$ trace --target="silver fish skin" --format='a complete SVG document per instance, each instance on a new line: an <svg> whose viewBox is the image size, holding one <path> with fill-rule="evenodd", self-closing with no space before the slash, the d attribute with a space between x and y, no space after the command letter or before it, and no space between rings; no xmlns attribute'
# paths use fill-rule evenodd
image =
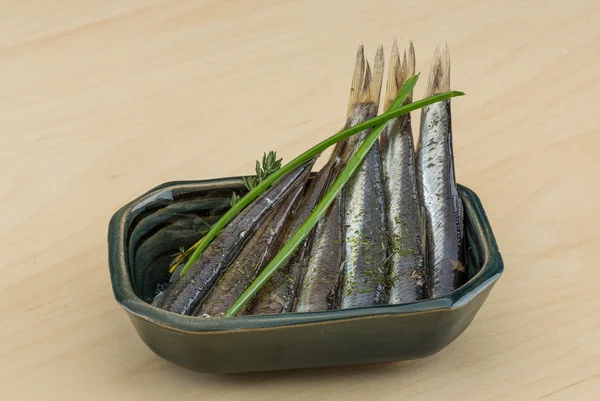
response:
<svg viewBox="0 0 600 401"><path fill-rule="evenodd" d="M165 292L154 305L175 313L189 315L205 297L254 232L256 228L269 212L289 193L298 185L305 185L312 167L316 159L312 159L282 177L275 183L262 195L249 205L222 230L183 276L168 287Z"/></svg>
<svg viewBox="0 0 600 401"><path fill-rule="evenodd" d="M222 317L256 277L270 259L273 253L273 249L277 247L283 235L285 226L289 221L290 214L294 206L304 189L303 185L295 185L294 189L286 196L260 224L253 235L235 259L227 268L206 298L192 314L196 316L213 317Z"/></svg>
<svg viewBox="0 0 600 401"><path fill-rule="evenodd" d="M360 168L347 183L343 192L344 240L344 249L345 259L339 299L341 309L371 306L383 303L385 299L385 281L387 272L385 267L388 237L387 236L381 160L378 146L376 143L369 151ZM383 52L381 48L376 54L373 76L367 92L368 102L362 102L356 106L356 111L365 111L359 114L370 119L377 113L383 77ZM348 156L356 150L371 130L367 130L350 138Z"/></svg>
<svg viewBox="0 0 600 401"><path fill-rule="evenodd" d="M386 266L387 235L381 164L378 150L375 145L367 155L360 169L348 183L344 192L345 240L345 253L344 276L340 297L340 309L371 306L383 303L385 299L384 289L387 272Z"/></svg>
<svg viewBox="0 0 600 401"><path fill-rule="evenodd" d="M453 151L450 100L445 100L431 105L422 109L419 143L417 149L417 178L420 201L424 209L426 218L426 237L428 280L428 295L432 298L443 296L462 285L466 280L466 272L464 254L463 205L457 190L455 175ZM435 54L426 94L428 96L450 90L450 62L447 47L438 47Z"/></svg>
<svg viewBox="0 0 600 401"><path fill-rule="evenodd" d="M314 312L337 308L344 250L343 209L344 205L343 195L340 195L332 204L317 226L307 267L301 283L295 308L296 312ZM369 65L364 58L364 50L361 44L357 54L348 107L348 116L345 128L351 127L376 115L381 86L383 66L383 50L381 46L377 49L374 67L376 73L372 75ZM342 169L346 164L360 142L359 134L346 140L333 151L339 163L331 174L331 184L337 178Z"/></svg>
<svg viewBox="0 0 600 401"><path fill-rule="evenodd" d="M343 258L341 215L340 211L341 199L337 198L332 204L317 228L311 250L307 268L302 280L295 309L296 312L315 312L334 309L336 305L337 292L341 270L342 256Z"/></svg>
<svg viewBox="0 0 600 401"><path fill-rule="evenodd" d="M341 264L343 257L343 218L341 214L342 198L340 195L332 204L325 214L317 224L311 244L307 249L304 260L305 266L300 281L297 298L294 303L294 311L299 312L314 312L335 309L337 305L337 296L341 271ZM328 178L325 190L329 188L339 174L345 162L343 159L347 156L348 141L343 141L335 148L330 159L331 168L328 173ZM352 117L345 127L353 122Z"/></svg>
<svg viewBox="0 0 600 401"><path fill-rule="evenodd" d="M343 256L342 219L340 212L342 204L341 197L338 197L318 223L315 229L312 241L306 252L304 261L306 266L301 275L297 298L293 306L296 312L313 312L334 309L337 303L337 292L341 270L341 261ZM343 166L342 160L348 145L347 139L336 146L329 160L330 168L324 173L328 175L325 193L338 176Z"/></svg>
<svg viewBox="0 0 600 401"><path fill-rule="evenodd" d="M308 259L315 229L309 235L285 264L271 278L257 294L247 311L251 315L285 313L293 310L293 305L301 278ZM293 214L291 222L280 245L282 246L289 240L306 220L329 186L330 174L335 163L335 157L332 157L316 175L303 196Z"/></svg>
<svg viewBox="0 0 600 401"><path fill-rule="evenodd" d="M419 201L417 186L414 147L410 114L389 121L380 137L384 184L384 191L387 209L387 218L390 240L389 270L387 284L387 304L409 303L425 299L426 295L425 276L424 224ZM388 109L407 79L414 76L415 68L414 46L410 43L408 59L405 51L403 62L400 61L397 43L395 40L392 49L386 93L386 109ZM405 102L411 103L411 95Z"/></svg>

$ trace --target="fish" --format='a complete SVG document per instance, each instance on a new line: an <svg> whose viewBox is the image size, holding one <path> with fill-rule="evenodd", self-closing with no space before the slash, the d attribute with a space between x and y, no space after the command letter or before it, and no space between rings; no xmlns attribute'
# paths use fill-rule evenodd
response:
<svg viewBox="0 0 600 401"><path fill-rule="evenodd" d="M426 224L426 238L428 297L433 298L443 296L462 285L466 280L466 274L464 250L463 205L457 190L452 139L451 108L450 99L427 106L421 110L420 133L416 154L416 164L419 200L425 212ZM448 46L438 46L435 52L425 95L429 96L450 90L450 62Z"/></svg>
<svg viewBox="0 0 600 401"><path fill-rule="evenodd" d="M328 249L330 259L324 264L337 267L338 275L331 274L330 280L321 280L320 283L326 285L325 294L336 293L335 289L338 284L339 269L338 256L342 254L341 219L329 210L285 264L274 275L253 300L248 314L263 314L282 313L301 310L312 310L308 303L312 301L310 282L314 281L312 276L321 270L314 264L322 256L317 250L318 256L313 258L315 238L317 243L316 248L320 249L324 247ZM336 144L327 163L315 176L302 203L294 213L296 217L287 234L285 243L291 238L304 222L333 183L350 156L347 151L349 140L345 139ZM366 81L370 81L370 70L364 56L364 46L360 44L357 52L348 108L348 118L344 129L370 118L366 115L367 107L356 110L359 96ZM336 232L336 226L339 232L334 239L323 234ZM318 309L330 307L331 302L325 300ZM324 232L323 227L328 225L329 229ZM338 199L333 203L339 203Z"/></svg>
<svg viewBox="0 0 600 401"><path fill-rule="evenodd" d="M152 304L169 311L185 315L189 315L205 297L254 232L256 228L269 212L291 191L299 185L305 185L316 158L312 158L280 178L266 191L243 210L217 235L200 256L181 277L172 283Z"/></svg>
<svg viewBox="0 0 600 401"><path fill-rule="evenodd" d="M256 295L247 311L247 314L256 315L283 313L292 311L299 284L311 250L312 240L315 229L313 229L290 258L286 262L283 266L279 268L271 278ZM341 151L335 149L328 162L316 174L303 196L298 202L298 206L294 209L291 221L285 233L282 245L288 242L306 220L329 187L332 169L339 163L339 159L336 155Z"/></svg>
<svg viewBox="0 0 600 401"><path fill-rule="evenodd" d="M313 312L334 309L337 305L337 297L343 257L343 237L342 196L338 196L317 224L312 242L305 259L306 267L303 271L297 297L294 303L294 312ZM348 128L367 119L368 107L362 107L357 110L358 100L365 87L367 88L371 79L370 67L364 56L364 47L361 43L356 54L355 65L348 104L347 119L344 128ZM351 139L347 138L337 144L329 160L331 167L328 173L327 189L331 186L349 159L352 152L348 146Z"/></svg>
<svg viewBox="0 0 600 401"><path fill-rule="evenodd" d="M332 204L324 216L319 222L314 236L310 258L302 282L295 308L296 312L312 312L335 309L339 306L339 294L345 249L344 244L344 195L340 194ZM381 46L377 49L373 73L364 57L364 49L361 44L357 53L345 128L353 126L374 117L377 113L379 97L381 88L383 65L383 50ZM355 137L367 135L368 130L347 139L338 156L341 161L337 169L332 176L332 183L352 156L360 141Z"/></svg>
<svg viewBox="0 0 600 401"><path fill-rule="evenodd" d="M273 256L273 249L277 247L284 233L284 228L289 222L289 218L295 203L302 194L304 187L301 182L296 182L292 191L284 197L268 216L260 224L252 236L236 258L227 268L206 298L192 313L191 315L207 317L222 317L233 304L237 298L241 295Z"/></svg>
<svg viewBox="0 0 600 401"><path fill-rule="evenodd" d="M344 235L345 258L340 293L340 309L363 307L381 304L385 301L385 280L387 272L385 266L388 238L387 240L385 208L383 196L383 185L382 168L378 144L374 144L367 154L360 167L349 180L343 191ZM376 54L372 78L367 89L362 98L355 110L368 109L368 119L377 114L383 78L383 50L381 46ZM354 152L371 131L366 130L350 139L349 147Z"/></svg>
<svg viewBox="0 0 600 401"><path fill-rule="evenodd" d="M426 298L425 246L424 221L418 194L416 177L415 156L410 113L387 122L379 141L382 159L384 190L389 238L389 247L390 253L388 257L387 304L399 304L415 302ZM410 42L408 58L406 52L401 63L396 39L392 47L384 106L387 111L407 79L415 75L415 60L414 45ZM405 103L412 103L412 92L407 98Z"/></svg>
<svg viewBox="0 0 600 401"><path fill-rule="evenodd" d="M314 312L335 309L337 292L341 270L343 254L342 239L342 228L341 221L343 217L340 210L342 199L338 197L334 201L318 225L313 242L310 257L306 271L303 278L295 308L295 312Z"/></svg>
<svg viewBox="0 0 600 401"><path fill-rule="evenodd" d="M334 211L328 210L325 215L288 261L271 279L256 297L250 309L250 314L284 313L290 311L306 311L331 309L335 302L339 277L341 257L343 253L341 233L342 218ZM327 163L316 175L307 192L304 204L299 207L298 215L288 234L288 240L293 235L311 213L318 202L330 187L351 155L348 149L349 138L336 143ZM362 104L358 105L359 94L363 92L363 86L368 88L371 77L370 68L364 57L364 48L361 43L357 52L348 108L348 118L344 128L348 128L375 116L376 111ZM340 196L329 209L336 208L337 212L341 211ZM317 305L315 292L325 294ZM333 272L328 273L322 270L322 266L331 267ZM320 275L328 275L327 279L315 279ZM314 281L318 282L317 289L313 285ZM325 253L320 252L324 249L328 249ZM323 257L325 261L320 266Z"/></svg>

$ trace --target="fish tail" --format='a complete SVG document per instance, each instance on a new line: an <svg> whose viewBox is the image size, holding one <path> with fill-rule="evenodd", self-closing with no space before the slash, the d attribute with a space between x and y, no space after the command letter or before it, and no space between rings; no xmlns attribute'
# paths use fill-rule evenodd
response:
<svg viewBox="0 0 600 401"><path fill-rule="evenodd" d="M410 42L408 52L408 58L405 51L404 53L403 66L403 71L404 75L403 79L403 83L414 76L416 72L416 59L414 46L411 40ZM411 103L413 99L413 91L411 91L406 100L405 104Z"/></svg>
<svg viewBox="0 0 600 401"><path fill-rule="evenodd" d="M449 91L450 89L450 59L448 45L438 45L434 54L434 57L431 68L427 88L424 96L427 97L437 94Z"/></svg>
<svg viewBox="0 0 600 401"><path fill-rule="evenodd" d="M350 115L354 110L356 105L359 101L360 95L363 89L363 83L365 79L365 75L366 63L364 56L364 45L361 43L359 46L356 56L355 66L353 75L347 114Z"/></svg>
<svg viewBox="0 0 600 401"><path fill-rule="evenodd" d="M364 103L372 103L378 106L380 99L382 86L384 75L384 55L383 46L379 45L376 52L374 60L373 69L371 77L368 88L365 88L365 95Z"/></svg>
<svg viewBox="0 0 600 401"><path fill-rule="evenodd" d="M390 65L388 71L388 75L386 89L384 109L387 110L391 105L407 80L415 75L415 67L416 61L414 47L412 40L409 45L408 54L405 50L401 61L396 38L394 39L390 59ZM411 91L404 103L405 104L411 103L413 98L413 92Z"/></svg>
<svg viewBox="0 0 600 401"><path fill-rule="evenodd" d="M377 49L372 70L369 62L364 59L364 48L361 43L357 53L347 113L348 119L352 116L359 104L372 104L378 107L380 98L384 72L384 57L383 46L380 45Z"/></svg>
<svg viewBox="0 0 600 401"><path fill-rule="evenodd" d="M386 86L386 91L384 101L384 109L387 111L397 96L400 90L401 82L398 80L399 76L399 72L401 68L401 64L397 41L395 38L391 50L389 65L387 81Z"/></svg>

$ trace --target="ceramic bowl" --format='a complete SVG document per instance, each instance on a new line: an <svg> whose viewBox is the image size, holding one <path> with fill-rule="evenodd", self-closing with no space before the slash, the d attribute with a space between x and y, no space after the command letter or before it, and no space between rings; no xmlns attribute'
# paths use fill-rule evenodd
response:
<svg viewBox="0 0 600 401"><path fill-rule="evenodd" d="M443 297L413 303L311 313L291 313L272 315L209 319L179 315L152 306L148 303L157 289L157 284L168 280L168 265L180 246L191 246L228 208L232 192L245 193L241 177L210 180L166 183L153 189L121 208L111 219L108 236L110 274L115 298L128 314L140 337L151 350L166 360L192 370L215 373L231 373L293 369L415 359L434 354L448 345L464 331L473 319L503 271L503 263L485 212L476 194L464 186L459 186L465 212L468 282L458 289Z"/></svg>

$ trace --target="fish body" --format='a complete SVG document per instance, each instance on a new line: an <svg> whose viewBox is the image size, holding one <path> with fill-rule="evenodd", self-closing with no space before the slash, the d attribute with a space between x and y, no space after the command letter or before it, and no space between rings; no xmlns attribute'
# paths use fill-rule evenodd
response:
<svg viewBox="0 0 600 401"><path fill-rule="evenodd" d="M260 224L253 235L246 244L234 261L230 264L207 297L192 314L199 316L222 317L256 277L273 255L273 250L278 246L294 205L304 189L302 185L295 185L294 189L286 196Z"/></svg>
<svg viewBox="0 0 600 401"><path fill-rule="evenodd" d="M334 309L336 306L337 290L339 283L343 253L343 249L341 245L342 237L341 215L340 211L341 199L337 198L332 204L318 226L315 235L307 268L302 281L295 310L299 312L314 312Z"/></svg>
<svg viewBox="0 0 600 401"><path fill-rule="evenodd" d="M464 254L463 205L457 190L454 167L450 101L446 100L423 108L421 116L420 136L417 151L417 178L420 201L425 211L426 223L426 241L428 272L429 296L433 298L445 295L462 285L466 280L466 272ZM443 47L436 50L427 90L426 96L448 91L450 87L450 62L447 48Z"/></svg>
<svg viewBox="0 0 600 401"><path fill-rule="evenodd" d="M383 188L381 163L378 150L375 145L368 153L361 167L349 181L344 193L345 242L345 254L344 277L341 292L340 309L371 306L383 303L385 299L384 289L387 272L385 267L387 244L385 209L383 198Z"/></svg>
<svg viewBox="0 0 600 401"><path fill-rule="evenodd" d="M288 194L299 186L305 185L315 158L311 160L285 175L278 180L262 195L249 205L223 229L182 277L171 284L165 292L154 305L175 313L188 315L197 307L252 235L256 228L269 212Z"/></svg>
<svg viewBox="0 0 600 401"><path fill-rule="evenodd" d="M384 183L384 191L387 209L387 220L390 241L389 245L390 253L388 261L389 269L387 284L387 303L392 304L408 303L421 300L426 297L425 276L424 222L419 202L416 177L415 156L410 113L388 122L380 138ZM407 79L414 75L415 67L414 49L411 42L408 59L405 52L403 64L400 61L397 43L393 44L387 84L385 109L388 109ZM410 96L405 102L411 103Z"/></svg>
<svg viewBox="0 0 600 401"><path fill-rule="evenodd" d="M339 291L343 269L343 261L345 249L344 212L345 201L342 193L332 204L322 219L318 222L307 267L302 281L295 310L299 312L313 312L333 309L339 307ZM348 108L348 115L345 128L353 126L375 116L377 111L383 67L383 48L379 48L376 54L373 75L368 64L364 58L364 49L360 46L357 55ZM333 151L340 163L331 175L331 184L335 180L354 152L368 131L348 139Z"/></svg>
<svg viewBox="0 0 600 401"><path fill-rule="evenodd" d="M385 210L383 195L382 168L378 147L376 143L369 151L360 168L351 178L346 185L342 196L341 207L344 223L343 229L344 261L339 300L341 309L376 305L385 302L384 292L386 271L385 264L387 245ZM372 77L366 73L362 92L359 96L349 120L349 125L353 125L375 116L378 108L383 78L383 51L380 46L376 55ZM344 160L349 159L369 133L370 128L350 138Z"/></svg>
<svg viewBox="0 0 600 401"><path fill-rule="evenodd" d="M291 312L300 281L310 253L314 229L289 259L270 279L255 297L250 306L248 313L252 315L282 313ZM292 219L281 245L288 242L306 220L322 197L329 186L331 171L336 164L335 151L328 162L316 175L299 202L298 207L294 210Z"/></svg>
<svg viewBox="0 0 600 401"><path fill-rule="evenodd" d="M294 306L295 312L315 312L334 309L338 306L338 294L344 250L343 225L343 196L338 196L316 226L313 238L304 261L306 266L301 277L301 283L299 287L297 299ZM331 186L348 160L350 141L346 140L334 149L330 161L332 165L328 175L327 189ZM345 126L348 127L362 121L351 117ZM361 117L367 119L363 113Z"/></svg>

